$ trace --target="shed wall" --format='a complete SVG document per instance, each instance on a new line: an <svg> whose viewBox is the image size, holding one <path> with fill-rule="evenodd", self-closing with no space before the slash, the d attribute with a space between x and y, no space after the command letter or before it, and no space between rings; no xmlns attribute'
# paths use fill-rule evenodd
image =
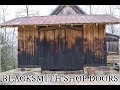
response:
<svg viewBox="0 0 120 90"><path fill-rule="evenodd" d="M97 66L104 65L108 64L105 62L107 62L106 57L106 45L105 34L106 36L105 31L105 25L101 24L95 25L97 24L88 24L84 25L84 64L88 66Z"/></svg>
<svg viewBox="0 0 120 90"><path fill-rule="evenodd" d="M38 56L37 47L36 43L34 42L37 42L38 38L38 28L33 26L26 26L22 27L24 26L19 26L18 29L18 67L40 67L40 64Z"/></svg>
<svg viewBox="0 0 120 90"><path fill-rule="evenodd" d="M83 61L83 32L82 27L77 28L79 27L64 26L58 27L60 26L44 27L25 26L23 27L19 27L18 32L18 51L19 67L29 67L27 68L34 67L40 67L45 70L77 70L82 69Z"/></svg>
<svg viewBox="0 0 120 90"><path fill-rule="evenodd" d="M61 60L62 61L57 63L61 63L61 66L57 69L62 69L64 65L65 66L63 70L66 68L66 70L70 70L70 67L73 66L73 62L75 66L78 66L76 65L80 64L81 66L77 68L81 68L82 65L87 66L95 66L106 65L107 63L106 54L106 50L105 29L105 25L101 24L98 25L94 24L85 24L87 25L83 25L83 28L79 27L65 27L61 28L57 26L58 27L46 27L40 28L32 26L19 26L18 29L18 63L19 67L29 67L27 68L34 67L42 67L45 69L50 67L54 69L55 65L57 67L58 65L54 62L50 62L55 64L49 64L49 62L48 61L53 59L51 58L57 58L57 60ZM47 56L46 61L48 57L48 60L47 62L43 62L43 59ZM49 51L50 48L50 51L51 50L49 55L47 55L45 51ZM49 49L46 50L44 49L46 49L45 45L47 45L47 48L50 47ZM79 63L74 62L77 58ZM52 51L54 51L54 55L52 57ZM57 52L59 56L54 57L56 56L55 55ZM78 38L82 36L83 37L83 41L81 38ZM77 31L81 31L82 29L82 33ZM84 53L82 49L82 47L84 49ZM41 63L45 63L43 64L41 66ZM45 37L47 38L45 40L44 36ZM48 67L44 67L44 66L48 66ZM67 60L66 61L66 62L63 61ZM47 40L47 43L44 42L46 42ZM75 59L74 61L72 60ZM41 43L42 41L42 45Z"/></svg>

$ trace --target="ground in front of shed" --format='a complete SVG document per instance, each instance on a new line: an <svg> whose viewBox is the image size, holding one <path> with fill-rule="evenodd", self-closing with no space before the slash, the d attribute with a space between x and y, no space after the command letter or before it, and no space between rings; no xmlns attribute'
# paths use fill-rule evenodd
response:
<svg viewBox="0 0 120 90"><path fill-rule="evenodd" d="M86 67L84 69L84 73L71 73L73 74L67 73L59 73L56 71L53 73L41 73L41 71L39 71L39 69L34 70L22 71L18 69L11 70L6 72L0 73L1 80L0 84L3 85L120 85L120 71L116 71L113 69L114 68L109 66L105 67L102 66L98 67L90 67L92 68ZM26 76L24 75L29 76L39 76L39 77L35 82L33 78L29 79L26 79L26 81L24 81L25 79L23 80L24 77L21 76ZM7 81L3 81L3 76L7 76L10 75L11 81ZM15 77L15 76L22 77L21 80L23 81L20 81L20 77L18 81L12 81ZM92 77L90 82L90 78L86 78L90 76L90 75L94 75L97 79L94 78L94 81ZM99 76L100 77L104 77L102 79L104 80L100 80ZM109 77L109 80L105 78L105 77ZM43 78L40 77L43 76ZM86 76L87 76L87 77L83 77ZM84 78L84 80L82 79ZM45 79L46 78L48 79Z"/></svg>

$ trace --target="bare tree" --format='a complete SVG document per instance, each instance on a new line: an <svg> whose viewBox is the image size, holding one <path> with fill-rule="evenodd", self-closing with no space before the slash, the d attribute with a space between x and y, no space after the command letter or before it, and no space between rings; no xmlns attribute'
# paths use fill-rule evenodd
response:
<svg viewBox="0 0 120 90"><path fill-rule="evenodd" d="M30 6L29 5L25 5L25 7L20 10L16 12L16 17L24 17L37 16L39 15L39 11L37 10L30 10Z"/></svg>
<svg viewBox="0 0 120 90"><path fill-rule="evenodd" d="M16 12L16 17L20 17L18 16L23 17L29 17L29 5L25 5L25 7L21 9L21 10Z"/></svg>
<svg viewBox="0 0 120 90"><path fill-rule="evenodd" d="M1 67L1 31L0 34L0 74L2 72ZM0 13L0 17L1 17L1 11ZM2 19L0 19L0 20L1 20ZM1 30L1 29L0 28L0 30Z"/></svg>
<svg viewBox="0 0 120 90"><path fill-rule="evenodd" d="M105 14L113 16L115 16L115 6L111 5L108 5L105 11ZM115 34L119 31L117 29L116 31L115 25L113 25L109 24L109 31L111 34Z"/></svg>
<svg viewBox="0 0 120 90"><path fill-rule="evenodd" d="M94 14L98 12L99 6L89 5L86 6L89 8L89 14Z"/></svg>
<svg viewBox="0 0 120 90"><path fill-rule="evenodd" d="M116 5L116 7L119 11L119 18L120 16L120 5Z"/></svg>
<svg viewBox="0 0 120 90"><path fill-rule="evenodd" d="M1 61L1 45L2 47L1 42L1 31L0 33L0 74L2 72Z"/></svg>
<svg viewBox="0 0 120 90"><path fill-rule="evenodd" d="M29 5L26 5L26 12L28 18L29 16Z"/></svg>
<svg viewBox="0 0 120 90"><path fill-rule="evenodd" d="M89 5L90 10L90 14L92 14L92 5Z"/></svg>
<svg viewBox="0 0 120 90"><path fill-rule="evenodd" d="M9 70L14 68L15 64L14 62L16 61L14 57L14 48L15 50L14 46L15 42L14 41L15 30L12 31L14 32L10 31L10 36L7 31L9 29L5 27L4 27L0 30L4 32L0 32L1 33L3 34L0 34L0 57L1 61L0 59L0 64L2 68L1 72L2 71L4 71ZM1 6L0 11L1 14L0 15L1 16L0 19L2 22L6 22L7 11L8 7L6 6ZM13 36L11 40L10 37L12 36Z"/></svg>
<svg viewBox="0 0 120 90"><path fill-rule="evenodd" d="M119 17L120 19L120 5L116 5L116 9L118 9L119 11ZM118 35L120 36L120 30ZM120 27L120 24L119 25Z"/></svg>
<svg viewBox="0 0 120 90"><path fill-rule="evenodd" d="M1 18L2 22L6 22L7 11L6 13L7 10L7 6L2 6L1 9L2 14L0 20ZM6 27L5 26L3 30L4 30L5 39L6 37Z"/></svg>
<svg viewBox="0 0 120 90"><path fill-rule="evenodd" d="M5 6L1 6L1 10L0 13L1 11L0 16L0 20L3 22L7 21L6 20L6 13L7 7ZM1 41L1 36L2 36L0 31L0 72L2 72L1 59L1 50L2 46ZM4 34L5 36L4 36L6 40L6 27L4 29Z"/></svg>

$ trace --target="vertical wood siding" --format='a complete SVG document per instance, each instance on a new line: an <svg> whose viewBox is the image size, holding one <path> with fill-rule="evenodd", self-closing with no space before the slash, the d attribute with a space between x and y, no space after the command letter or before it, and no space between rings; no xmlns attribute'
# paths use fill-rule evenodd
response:
<svg viewBox="0 0 120 90"><path fill-rule="evenodd" d="M79 70L83 68L83 31L80 30L80 28L71 28L71 26L69 27L42 27L36 28L33 26L26 26L22 27L19 27L18 33L19 31L18 38L19 51L18 55L19 63L19 67L40 67L44 70Z"/></svg>
<svg viewBox="0 0 120 90"><path fill-rule="evenodd" d="M82 35L82 31L79 30L79 31L68 28L63 27L63 28L58 27L48 28L44 27L46 28L39 28L40 39L39 42L40 40L39 46L41 47L39 51L41 52L39 53L44 53L39 55L41 59L41 68L44 70L79 70L83 68L81 63L83 59L82 60L83 54L82 56L83 52L82 47L83 46L82 41L83 43L82 38L83 40ZM82 40L77 40L80 39ZM40 51L41 50L43 51Z"/></svg>
<svg viewBox="0 0 120 90"><path fill-rule="evenodd" d="M84 64L88 66L95 66L106 65L106 60L107 62L106 57L106 47L105 32L105 25L99 24L98 25L94 24L87 24L85 25L84 26Z"/></svg>
<svg viewBox="0 0 120 90"><path fill-rule="evenodd" d="M64 26L58 27L59 26L46 27L23 26L20 26L18 30L18 59L19 59L18 63L19 67L28 67L26 68L35 67L40 67L44 70L78 70L83 69L83 65L94 66L106 65L107 60L106 59L106 50L105 29L105 25L99 24L100 25L92 24L87 24L80 27L72 26L74 27L68 26ZM84 60L83 58L84 56Z"/></svg>
<svg viewBox="0 0 120 90"><path fill-rule="evenodd" d="M37 61L39 61L37 49L38 49L36 43L35 43L38 39L38 29L36 27L32 26L19 26L18 29L18 60L19 58L18 63L18 67L27 67L31 66L34 67L35 65L38 66L36 65L40 66L40 64L38 63L41 63Z"/></svg>

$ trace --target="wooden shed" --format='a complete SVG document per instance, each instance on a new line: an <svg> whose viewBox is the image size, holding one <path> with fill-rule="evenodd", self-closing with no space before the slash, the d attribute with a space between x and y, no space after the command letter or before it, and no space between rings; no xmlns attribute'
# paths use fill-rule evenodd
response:
<svg viewBox="0 0 120 90"><path fill-rule="evenodd" d="M70 15L58 15L42 16L26 17L16 18L7 22L0 24L1 27L18 27L18 67L21 68L40 68L43 70L52 70L65 71L82 70L84 66L102 66L107 65L107 56L106 39L106 35L105 26L110 23L111 24L118 24L120 21L118 18L112 16L106 15L96 15L76 14L71 14L67 13ZM80 11L73 7L71 8L77 10L73 13L78 13L76 12Z"/></svg>
<svg viewBox="0 0 120 90"><path fill-rule="evenodd" d="M108 55L119 55L119 36L113 34L107 33L106 34L106 39L107 47L107 51Z"/></svg>

